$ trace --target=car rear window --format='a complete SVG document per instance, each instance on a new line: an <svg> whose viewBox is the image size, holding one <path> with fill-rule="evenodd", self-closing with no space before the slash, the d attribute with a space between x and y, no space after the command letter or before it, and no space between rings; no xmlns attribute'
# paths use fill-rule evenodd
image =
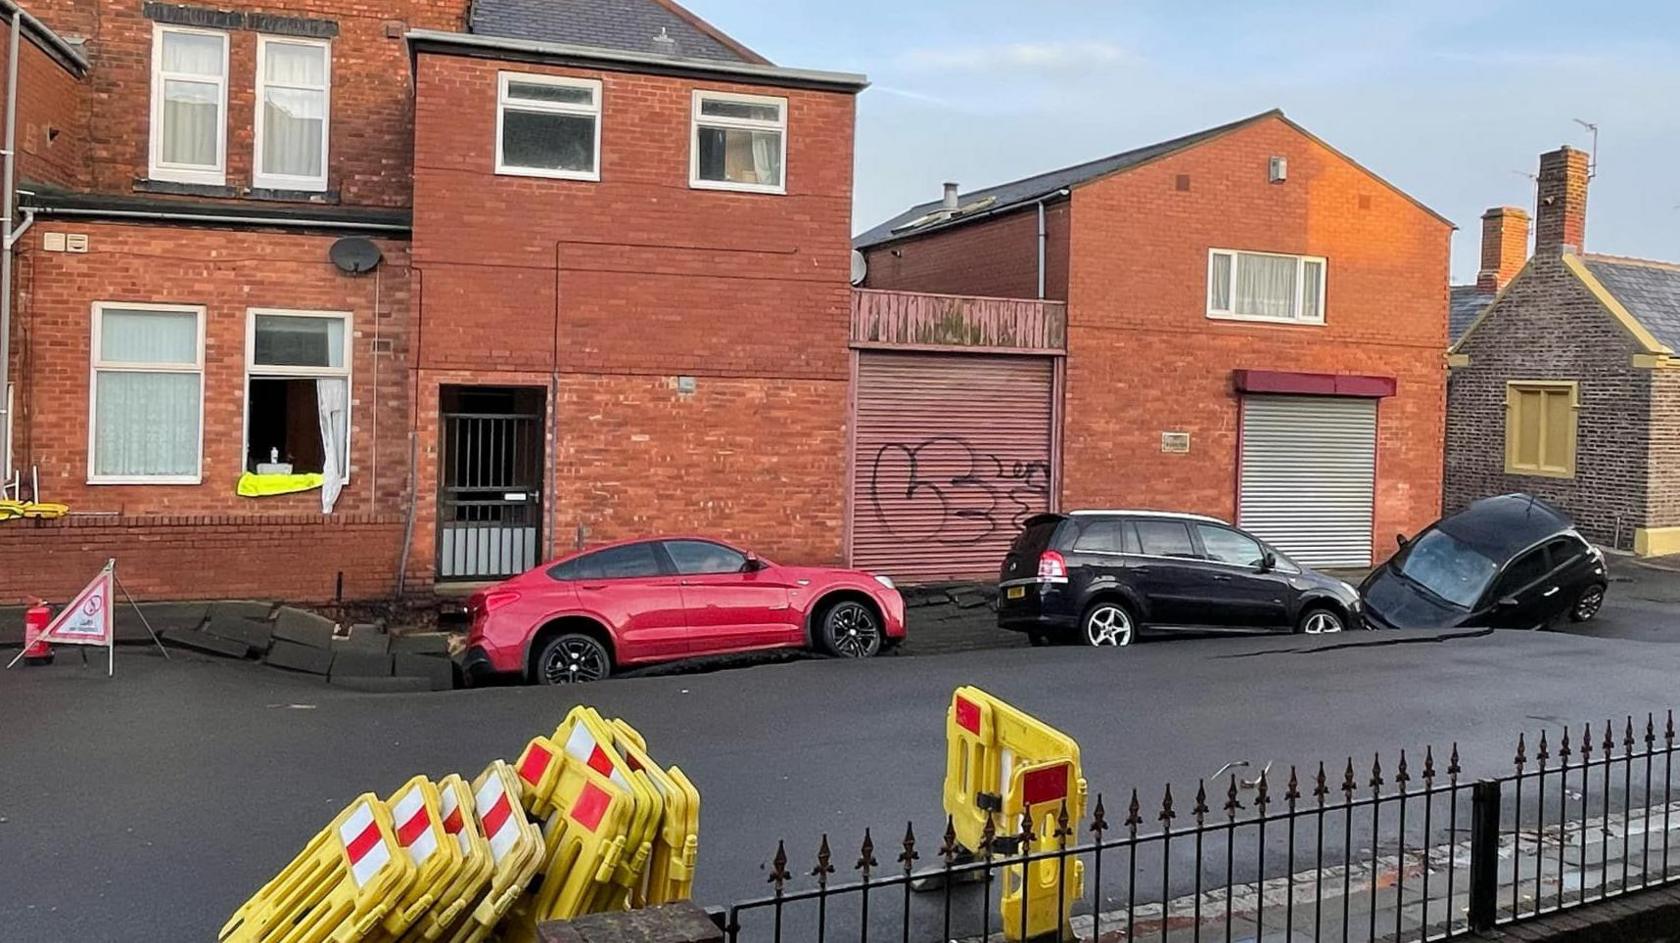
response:
<svg viewBox="0 0 1680 943"><path fill-rule="evenodd" d="M1057 531L1066 518L1056 515L1042 515L1028 520L1022 533L1018 535L1011 547L1011 552L1025 556L1035 556L1050 546L1052 540Z"/></svg>
<svg viewBox="0 0 1680 943"><path fill-rule="evenodd" d="M1140 519L1133 522L1138 536L1142 554L1164 557L1193 557L1197 555L1187 526L1183 521Z"/></svg>

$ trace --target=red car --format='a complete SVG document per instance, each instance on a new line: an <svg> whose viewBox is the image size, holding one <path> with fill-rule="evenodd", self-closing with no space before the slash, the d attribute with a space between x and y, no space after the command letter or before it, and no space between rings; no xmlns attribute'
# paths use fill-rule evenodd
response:
<svg viewBox="0 0 1680 943"><path fill-rule="evenodd" d="M600 680L617 669L694 657L783 648L814 648L839 657L867 658L905 638L904 603L890 579L850 569L780 566L720 541L696 536L624 541L574 553L473 594L469 603L472 626L460 661L463 672L471 681L502 674L546 684Z"/></svg>

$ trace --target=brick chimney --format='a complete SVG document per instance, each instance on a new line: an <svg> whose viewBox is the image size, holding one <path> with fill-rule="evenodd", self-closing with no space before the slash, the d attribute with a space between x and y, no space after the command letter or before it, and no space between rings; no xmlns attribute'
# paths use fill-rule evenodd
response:
<svg viewBox="0 0 1680 943"><path fill-rule="evenodd" d="M1523 209L1507 206L1490 208L1482 215L1481 267L1476 284L1479 289L1489 292L1498 292L1520 271L1527 260L1530 217Z"/></svg>
<svg viewBox="0 0 1680 943"><path fill-rule="evenodd" d="M1583 252L1589 170L1588 155L1584 152L1564 145L1558 150L1541 155L1537 189L1537 207L1535 219L1535 255L1556 255L1566 251L1578 253Z"/></svg>

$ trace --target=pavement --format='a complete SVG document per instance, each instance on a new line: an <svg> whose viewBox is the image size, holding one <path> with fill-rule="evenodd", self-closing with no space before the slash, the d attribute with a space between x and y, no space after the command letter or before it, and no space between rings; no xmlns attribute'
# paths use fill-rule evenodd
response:
<svg viewBox="0 0 1680 943"><path fill-rule="evenodd" d="M658 760L682 766L704 794L698 901L714 905L766 892L765 864L785 837L796 875L807 873L819 837L827 833L843 866L867 827L874 827L879 859L891 862L905 822L915 823L928 862L942 830L943 714L954 686L975 683L1066 730L1080 742L1090 787L1115 801L1137 787L1148 811L1169 782L1182 797L1228 762L1339 768L1347 757L1459 747L1467 778L1507 772L1516 734L1559 724L1664 710L1671 704L1680 648L1643 641L1536 632L1448 634L1352 633L1340 638L1199 639L1113 650L1060 648L989 650L868 661L810 660L702 674L622 679L580 688L506 688L447 693L369 695L325 686L252 663L179 653L170 661L143 647L119 649L114 680L75 661L0 676L0 847L0 880L17 890L0 901L0 926L15 939L203 939L351 799L366 790L386 794L415 772L473 774L492 758L514 756L529 736L551 728L582 700L638 726Z"/></svg>

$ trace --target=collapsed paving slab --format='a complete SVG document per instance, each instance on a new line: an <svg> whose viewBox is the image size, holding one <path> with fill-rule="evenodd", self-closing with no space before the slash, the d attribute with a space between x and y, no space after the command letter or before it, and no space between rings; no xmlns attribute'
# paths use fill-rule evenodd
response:
<svg viewBox="0 0 1680 943"><path fill-rule="evenodd" d="M267 654L265 661L267 665L278 668L322 676L329 674L334 658L333 652L329 649L316 647L285 640L276 639Z"/></svg>
<svg viewBox="0 0 1680 943"><path fill-rule="evenodd" d="M118 642L150 642L144 623L149 622L153 630L161 633L169 629L201 629L207 616L210 604L203 602L170 602L142 603L139 607L145 618L144 622L136 611L119 592L113 615L114 630Z"/></svg>
<svg viewBox="0 0 1680 943"><path fill-rule="evenodd" d="M450 635L446 633L414 633L416 634L390 636L388 650L393 654L432 655L447 656L449 652L449 643Z"/></svg>
<svg viewBox="0 0 1680 943"><path fill-rule="evenodd" d="M250 655L250 647L243 642L218 637L197 629L169 629L161 633L162 638L166 644L172 645L207 654L230 658L243 659Z"/></svg>
<svg viewBox="0 0 1680 943"><path fill-rule="evenodd" d="M336 681L346 677L390 677L392 673L392 656L382 653L348 650L338 650L333 653L333 658L329 676L329 680Z"/></svg>
<svg viewBox="0 0 1680 943"><path fill-rule="evenodd" d="M393 674L397 676L418 677L426 679L433 691L452 690L454 686L454 666L448 658L434 655L395 654L393 658Z"/></svg>
<svg viewBox="0 0 1680 943"><path fill-rule="evenodd" d="M331 620L310 611L282 605L275 616L272 633L273 639L321 649L330 649L332 645L332 636L337 624Z"/></svg>
<svg viewBox="0 0 1680 943"><path fill-rule="evenodd" d="M390 636L386 635L381 626L371 623L361 623L350 626L347 637L335 638L333 644L336 651L352 651L385 654L389 649Z"/></svg>
<svg viewBox="0 0 1680 943"><path fill-rule="evenodd" d="M258 657L269 650L272 638L273 625L269 617L274 607L270 603L235 601L212 603L209 607L203 631L214 636L247 644Z"/></svg>

